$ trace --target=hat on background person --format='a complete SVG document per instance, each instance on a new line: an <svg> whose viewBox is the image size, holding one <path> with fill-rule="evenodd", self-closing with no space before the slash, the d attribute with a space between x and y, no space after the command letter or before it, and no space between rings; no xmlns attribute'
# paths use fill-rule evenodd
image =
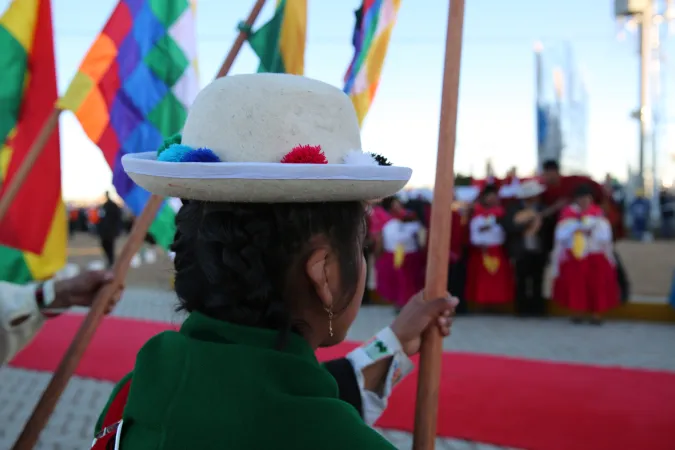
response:
<svg viewBox="0 0 675 450"><path fill-rule="evenodd" d="M480 193L480 187L473 185L469 186L459 186L455 187L454 196L455 200L461 202L467 203L471 203L475 201L478 197Z"/></svg>
<svg viewBox="0 0 675 450"><path fill-rule="evenodd" d="M526 199L539 196L546 190L545 186L541 184L537 179L533 179L522 182L519 186L517 193L517 198L522 199Z"/></svg>
<svg viewBox="0 0 675 450"><path fill-rule="evenodd" d="M189 111L182 135L169 140L156 152L126 154L122 159L123 167L135 183L151 192L163 196L206 201L268 203L370 200L390 196L402 190L413 172L409 168L381 164L378 157L362 150L358 120L350 98L336 87L316 80L294 75L261 73L223 77L211 83L200 92Z"/></svg>
<svg viewBox="0 0 675 450"><path fill-rule="evenodd" d="M395 197L402 203L407 203L411 198L410 199L410 194L408 191L402 190L395 194Z"/></svg>

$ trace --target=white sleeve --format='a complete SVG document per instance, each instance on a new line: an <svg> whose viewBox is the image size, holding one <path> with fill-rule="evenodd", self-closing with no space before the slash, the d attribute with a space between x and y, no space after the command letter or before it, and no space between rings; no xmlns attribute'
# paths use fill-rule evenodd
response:
<svg viewBox="0 0 675 450"><path fill-rule="evenodd" d="M555 230L555 241L563 244L571 240L575 232L579 230L580 224L578 220L572 219L567 219L558 223Z"/></svg>
<svg viewBox="0 0 675 450"><path fill-rule="evenodd" d="M600 244L604 244L612 242L613 237L612 234L612 229L610 223L603 217L594 219L594 225L592 229L591 238L595 243Z"/></svg>
<svg viewBox="0 0 675 450"><path fill-rule="evenodd" d="M483 233L478 229L487 224L487 221L485 217L479 216L471 219L469 227L470 235L470 242L475 246L480 246L485 245L485 241Z"/></svg>
<svg viewBox="0 0 675 450"><path fill-rule="evenodd" d="M421 223L417 221L412 221L414 222L407 222L402 224L402 232L406 235L406 239L411 237L418 233L422 227Z"/></svg>
<svg viewBox="0 0 675 450"><path fill-rule="evenodd" d="M383 227L381 232L382 240L382 244L385 251L393 251L400 242L402 238L401 227L400 221L396 220L389 220Z"/></svg>
<svg viewBox="0 0 675 450"><path fill-rule="evenodd" d="M36 284L21 285L4 282L0 282L0 365L3 365L12 359L24 346L28 344L38 331L44 322L44 317L40 311L36 302ZM46 297L54 297L54 281L48 281L42 286ZM21 318L26 319L15 325L11 324Z"/></svg>
<svg viewBox="0 0 675 450"><path fill-rule="evenodd" d="M414 365L403 351L400 343L391 329L387 327L361 346L349 353L346 357L354 369L361 396L364 421L369 425L373 425L380 417L386 408L389 397L394 387L398 383L414 369ZM382 359L392 357L392 362L386 375L383 392L379 394L365 389L365 382L362 370Z"/></svg>
<svg viewBox="0 0 675 450"><path fill-rule="evenodd" d="M495 219L488 220L488 218L479 216L472 219L470 226L470 233L471 243L476 246L498 246L503 244L505 240L505 232L499 223ZM490 225L489 229L483 230L478 229L487 225Z"/></svg>
<svg viewBox="0 0 675 450"><path fill-rule="evenodd" d="M389 252L394 252L397 246L403 244L410 242L415 242L415 235L421 228L421 224L417 222L404 223L398 220L391 220L382 228L382 240L384 249Z"/></svg>

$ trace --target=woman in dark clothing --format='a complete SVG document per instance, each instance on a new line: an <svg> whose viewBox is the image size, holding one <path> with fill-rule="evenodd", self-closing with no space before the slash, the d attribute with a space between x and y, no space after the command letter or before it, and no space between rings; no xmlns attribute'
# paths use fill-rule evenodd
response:
<svg viewBox="0 0 675 450"><path fill-rule="evenodd" d="M379 166L372 156L359 150L359 127L350 100L338 89L307 78L275 74L230 76L215 81L196 98L188 116L182 139L174 139L156 153L127 155L124 168L138 184L156 194L188 199L176 215L175 286L181 309L190 313L179 332L166 332L152 338L139 352L133 371L119 383L97 426L99 433L93 448L106 448L118 435L122 450L154 449L159 450L211 449L250 450L277 448L300 450L390 450L394 447L368 426L381 411L393 386L413 367L408 357L419 350L421 333L432 323L446 336L456 299L445 298L426 303L416 294L393 323L347 356L347 360L319 365L314 351L341 343L358 312L365 284L364 244L367 201L396 193L410 177L409 169Z"/></svg>

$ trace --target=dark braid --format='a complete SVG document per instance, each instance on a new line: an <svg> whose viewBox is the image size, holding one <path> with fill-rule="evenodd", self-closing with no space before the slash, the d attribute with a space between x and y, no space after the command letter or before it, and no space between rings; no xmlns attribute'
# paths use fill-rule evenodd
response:
<svg viewBox="0 0 675 450"><path fill-rule="evenodd" d="M213 203L191 201L181 208L176 218L177 230L173 250L176 254L174 262L176 272L175 289L181 303L180 309L201 312L211 317L238 324L279 330L282 341L292 326L287 305L289 269L304 263L313 249L309 241L315 236L324 235L337 254L345 297L351 299L355 292L360 270L360 255L365 223L365 206L359 202L279 204Z"/></svg>

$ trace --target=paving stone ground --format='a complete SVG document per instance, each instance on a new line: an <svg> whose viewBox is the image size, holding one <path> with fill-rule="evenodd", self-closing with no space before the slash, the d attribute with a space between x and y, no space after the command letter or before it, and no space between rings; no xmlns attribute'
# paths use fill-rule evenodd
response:
<svg viewBox="0 0 675 450"><path fill-rule="evenodd" d="M526 320L509 317L474 316L457 318L453 328L453 335L443 343L447 350L495 354L536 359L675 371L675 353L672 346L675 341L675 325L628 322L610 322L600 327L585 325L574 325L563 319L534 319ZM96 417L103 407L113 385L109 383L76 377L71 381L39 442L38 449L55 450L85 449L89 447ZM0 370L0 450L10 448L50 379L51 374L5 367ZM172 293L148 288L129 288L114 313L118 316L180 323L184 316L174 311L176 300ZM392 321L395 313L388 307L374 306L363 308L347 338L354 340L365 340ZM494 450L503 448L486 444L449 439L438 439L437 450ZM411 449L411 439L408 433L386 430L382 430L383 434L400 449Z"/></svg>

